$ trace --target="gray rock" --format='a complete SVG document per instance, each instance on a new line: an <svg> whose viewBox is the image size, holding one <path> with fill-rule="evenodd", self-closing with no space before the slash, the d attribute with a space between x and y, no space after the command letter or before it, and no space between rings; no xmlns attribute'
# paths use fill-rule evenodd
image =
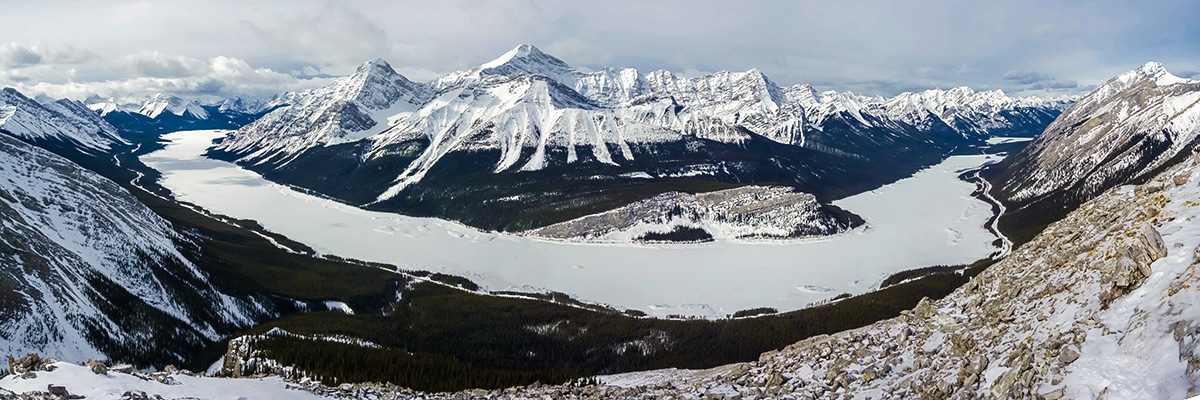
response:
<svg viewBox="0 0 1200 400"><path fill-rule="evenodd" d="M1176 175L1172 178L1173 182L1176 186L1183 186L1188 182L1190 178L1190 174L1182 173Z"/></svg>
<svg viewBox="0 0 1200 400"><path fill-rule="evenodd" d="M51 384L47 386L47 392L51 395L56 397L65 399L70 397L69 391L63 386L56 386Z"/></svg>
<svg viewBox="0 0 1200 400"><path fill-rule="evenodd" d="M164 372L158 372L150 374L150 378L155 381L163 384L170 385L176 385L180 384L168 373Z"/></svg>
<svg viewBox="0 0 1200 400"><path fill-rule="evenodd" d="M1001 375L1001 377L991 386L990 393L994 399L1004 399L1011 398L1010 394L1017 381L1017 372L1014 370L1010 370Z"/></svg>
<svg viewBox="0 0 1200 400"><path fill-rule="evenodd" d="M1151 224L1143 224L1138 232L1140 241L1144 244L1152 261L1154 261L1166 256L1168 252L1167 246L1158 232Z"/></svg>
<svg viewBox="0 0 1200 400"><path fill-rule="evenodd" d="M1068 346L1069 347L1063 347L1058 358L1061 363L1065 364L1069 364L1077 360L1080 356L1079 352L1073 348Z"/></svg>
<svg viewBox="0 0 1200 400"><path fill-rule="evenodd" d="M41 366L42 362L41 358L35 353L28 353L26 356L19 359L15 359L11 356L8 356L8 363L10 372L14 374L22 374L37 369Z"/></svg>
<svg viewBox="0 0 1200 400"><path fill-rule="evenodd" d="M103 362L91 359L88 359L84 364L84 366L89 367L94 374L101 375L107 375L108 368Z"/></svg>
<svg viewBox="0 0 1200 400"><path fill-rule="evenodd" d="M784 383L784 379L782 375L776 372L771 374L768 378L766 383L766 387L771 388L780 386Z"/></svg>

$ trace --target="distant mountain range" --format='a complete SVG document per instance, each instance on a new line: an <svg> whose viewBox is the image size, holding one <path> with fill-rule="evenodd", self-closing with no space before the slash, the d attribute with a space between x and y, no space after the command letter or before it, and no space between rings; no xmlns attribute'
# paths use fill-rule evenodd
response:
<svg viewBox="0 0 1200 400"><path fill-rule="evenodd" d="M296 98L297 92L285 92L270 97L262 98L237 97L225 99L210 103L204 103L195 99L187 100L174 95L158 94L143 98L104 98L94 95L81 102L88 108L98 113L107 121L124 131L143 133L162 133L190 129L236 129L255 120L271 110L288 104Z"/></svg>
<svg viewBox="0 0 1200 400"><path fill-rule="evenodd" d="M483 229L525 230L598 213L671 191L702 192L748 185L789 186L827 201L877 187L940 161L948 153L995 136L1033 136L1051 122L1070 103L1008 96L999 91L979 92L966 88L907 93L891 98L816 91L806 84L781 88L757 70L717 73L688 78L665 71L640 72L630 68L609 68L583 73L535 47L523 44L496 59L469 70L450 73L424 84L408 80L382 59L364 63L352 75L323 88L300 94L290 106L282 107L229 135L208 155L234 161L273 180L306 188L363 207L457 220Z"/></svg>

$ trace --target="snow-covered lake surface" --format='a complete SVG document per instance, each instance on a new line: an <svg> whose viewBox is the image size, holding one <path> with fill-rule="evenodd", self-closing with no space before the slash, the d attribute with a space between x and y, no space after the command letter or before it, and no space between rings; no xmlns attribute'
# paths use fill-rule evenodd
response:
<svg viewBox="0 0 1200 400"><path fill-rule="evenodd" d="M167 148L141 157L144 163L162 172L161 184L174 192L176 197L218 214L259 221L265 228L304 243L323 253L393 264L405 269L434 271L466 277L490 290L555 291L571 294L582 301L605 304L624 309L637 309L659 317L673 314L718 317L754 307L773 307L784 313L844 293L859 294L872 289L893 272L932 265L970 263L997 250L991 243L997 238L983 227L991 215L991 205L970 196L975 186L956 178L963 171L1000 159L994 156L955 156L912 177L835 203L865 218L867 226L837 236L814 240L782 242L720 242L684 245L615 245L548 242L510 234L482 232L454 222L368 211L302 193L268 181L233 164L204 158L202 154L221 131L185 131L166 135Z"/></svg>
<svg viewBox="0 0 1200 400"><path fill-rule="evenodd" d="M1019 137L993 137L987 139L986 142L987 144L992 145L1014 143L1025 142L1034 140L1033 138Z"/></svg>

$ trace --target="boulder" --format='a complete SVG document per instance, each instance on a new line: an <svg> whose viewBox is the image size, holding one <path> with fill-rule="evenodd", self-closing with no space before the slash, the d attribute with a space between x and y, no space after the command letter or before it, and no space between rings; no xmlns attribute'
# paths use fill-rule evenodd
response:
<svg viewBox="0 0 1200 400"><path fill-rule="evenodd" d="M15 359L11 356L8 356L8 363L10 372L14 374L22 374L33 371L41 365L41 358L35 353L28 353L26 356L19 359Z"/></svg>
<svg viewBox="0 0 1200 400"><path fill-rule="evenodd" d="M1063 347L1058 358L1061 363L1065 364L1069 364L1075 361L1080 357L1080 353L1070 346L1065 346L1067 347Z"/></svg>
<svg viewBox="0 0 1200 400"><path fill-rule="evenodd" d="M107 375L108 369L104 362L91 359L88 359L83 365L90 368L92 372L98 375Z"/></svg>
<svg viewBox="0 0 1200 400"><path fill-rule="evenodd" d="M1152 262L1162 258L1166 256L1168 252L1167 246L1158 231L1151 224L1143 224L1138 232L1139 239L1141 243L1145 248Z"/></svg>

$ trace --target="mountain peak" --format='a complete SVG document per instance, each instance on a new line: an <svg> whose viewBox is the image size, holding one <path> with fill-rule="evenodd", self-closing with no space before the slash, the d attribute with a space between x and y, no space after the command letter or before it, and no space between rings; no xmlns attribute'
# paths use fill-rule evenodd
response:
<svg viewBox="0 0 1200 400"><path fill-rule="evenodd" d="M195 101L188 101L176 96L162 93L156 93L148 98L137 112L153 119L159 117L164 111L181 117L189 115L192 118L203 120L208 118L208 113Z"/></svg>
<svg viewBox="0 0 1200 400"><path fill-rule="evenodd" d="M368 75L378 73L386 75L393 75L398 73L391 67L389 63L381 58L377 58L363 63L358 66L354 75Z"/></svg>
<svg viewBox="0 0 1200 400"><path fill-rule="evenodd" d="M1140 67L1136 71L1139 73L1146 75L1154 76L1159 74L1166 73L1165 65L1155 61L1149 61Z"/></svg>
<svg viewBox="0 0 1200 400"><path fill-rule="evenodd" d="M541 75L558 81L569 86L574 72L571 67L561 60L553 56L543 52L535 46L527 44L521 44L497 58L480 66L479 71L484 74L495 75Z"/></svg>
<svg viewBox="0 0 1200 400"><path fill-rule="evenodd" d="M1164 86L1179 83L1186 83L1193 82L1192 80L1178 77L1168 72L1163 64L1154 61L1150 61L1135 69L1111 79L1099 87L1093 92L1105 97L1126 89L1144 81L1152 81L1157 86Z"/></svg>
<svg viewBox="0 0 1200 400"><path fill-rule="evenodd" d="M1121 75L1115 79L1123 81L1154 80L1159 86L1188 81L1187 79L1180 78L1168 72L1163 64L1155 61L1149 61L1138 68Z"/></svg>
<svg viewBox="0 0 1200 400"><path fill-rule="evenodd" d="M543 52L535 46L528 44L520 44L512 49L493 60L481 65L480 68L485 70L502 66L515 60L526 59L550 59L561 62L562 61Z"/></svg>

